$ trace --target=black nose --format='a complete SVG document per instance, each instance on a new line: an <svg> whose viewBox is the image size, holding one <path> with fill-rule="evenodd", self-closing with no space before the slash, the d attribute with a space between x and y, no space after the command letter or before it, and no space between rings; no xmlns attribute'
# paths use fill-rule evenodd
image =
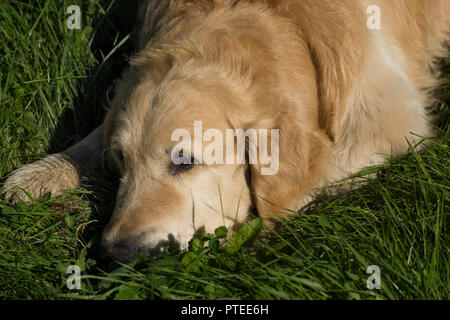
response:
<svg viewBox="0 0 450 320"><path fill-rule="evenodd" d="M122 262L128 262L132 260L138 256L140 252L145 253L140 247L138 243L132 239L127 239L112 243L105 243L101 245L99 255L100 259L104 259L108 257L115 259Z"/></svg>
<svg viewBox="0 0 450 320"><path fill-rule="evenodd" d="M125 239L112 242L103 242L100 248L99 255L100 260L110 257L121 262L128 262L134 259L141 253L146 257L156 257L162 253L168 247L174 250L179 250L180 246L179 242L175 240L173 235L169 234L167 238L159 241L156 245L151 246L143 244L144 233L138 235L129 237Z"/></svg>

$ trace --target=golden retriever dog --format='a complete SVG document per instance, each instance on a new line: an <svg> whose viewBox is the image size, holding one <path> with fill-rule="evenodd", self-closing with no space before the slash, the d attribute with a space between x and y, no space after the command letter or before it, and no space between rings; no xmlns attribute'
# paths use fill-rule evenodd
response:
<svg viewBox="0 0 450 320"><path fill-rule="evenodd" d="M446 56L450 29L450 0L151 0L142 5L138 53L131 59L129 68L118 83L114 100L103 124L82 141L69 149L18 169L9 176L4 186L4 197L14 202L24 198L23 189L35 197L49 191L54 195L80 186L80 178L92 170L118 171L120 182L115 209L102 237L103 253L119 260L130 260L140 252L150 256L174 242L184 250L197 231L210 232L224 224L229 227L245 221L253 208L270 225L278 218L301 208L313 198L321 188L357 172L367 166L382 163L389 156L399 156L407 152L408 146L434 134L427 110L433 101L430 92L438 84L436 58ZM241 151L235 145L225 150L225 144L214 144L219 136L228 137L229 130L268 132L270 141L252 140L265 144L270 154L278 154L274 174L262 174L269 164L256 157L249 162L249 144L245 146L246 162L207 163L198 160L189 147L196 144L196 153L226 154L228 158L238 157ZM179 138L174 132L189 133L192 140Z"/></svg>

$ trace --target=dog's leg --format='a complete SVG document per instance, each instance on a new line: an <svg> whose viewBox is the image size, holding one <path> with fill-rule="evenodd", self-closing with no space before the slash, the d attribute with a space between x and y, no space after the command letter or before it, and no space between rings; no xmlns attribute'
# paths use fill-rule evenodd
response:
<svg viewBox="0 0 450 320"><path fill-rule="evenodd" d="M3 193L5 200L14 202L21 201L29 201L28 197L24 194L23 190L29 192L34 199L49 192L54 196L61 194L65 190L79 188L81 177L95 171L103 170L106 165L103 138L103 124L102 124L81 141L70 148L60 153L56 154L50 155L45 158L30 164L25 165L11 173L4 184Z"/></svg>

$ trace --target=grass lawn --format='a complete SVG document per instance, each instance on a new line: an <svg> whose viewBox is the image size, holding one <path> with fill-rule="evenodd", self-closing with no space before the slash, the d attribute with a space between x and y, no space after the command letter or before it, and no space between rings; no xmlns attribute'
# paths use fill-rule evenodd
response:
<svg viewBox="0 0 450 320"><path fill-rule="evenodd" d="M317 204L295 215L275 230L264 230L265 237L257 236L261 226L258 218L246 226L226 245L220 244L226 230L221 228L214 234L196 240L188 253L170 252L151 262L141 257L126 266L113 261L97 259L100 234L113 208L114 184L107 184L101 188L93 186L53 199L47 197L29 204L9 204L0 199L0 298L7 299L223 299L450 299L449 241L450 137L449 114L450 86L436 92L447 103L437 106L445 116L438 125L438 137L431 140L433 147L422 153L411 152L406 156L378 167L369 168L361 174L365 181L360 188L337 198ZM67 1L0 1L0 177L4 177L20 165L34 161L48 153L61 151L83 137L101 123L114 81L120 74L133 52L133 15L136 9L134 1L73 0ZM66 7L78 3L82 12L81 30L69 30L66 26ZM68 265L79 265L82 277L80 290L69 290L66 285ZM380 266L381 289L368 289L366 283L370 275L366 269L372 265ZM443 62L445 77L450 78L450 58Z"/></svg>

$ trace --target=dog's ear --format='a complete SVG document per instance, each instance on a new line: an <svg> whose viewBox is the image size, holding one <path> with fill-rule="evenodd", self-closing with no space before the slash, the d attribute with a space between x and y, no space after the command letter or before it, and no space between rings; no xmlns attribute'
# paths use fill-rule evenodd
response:
<svg viewBox="0 0 450 320"><path fill-rule="evenodd" d="M356 86L363 65L361 57L365 55L364 51L354 47L345 47L343 43L337 42L335 39L332 45L319 41L313 41L311 40L309 44L312 61L316 74L318 105L318 120L320 128L326 133L331 141L338 143L341 138L343 130L343 121L347 106L352 104L350 100L353 93L347 89ZM354 38L361 40L361 34L354 34ZM354 32L354 30L347 29L348 32ZM312 39L318 39L313 34ZM362 45L356 47L365 47Z"/></svg>
<svg viewBox="0 0 450 320"><path fill-rule="evenodd" d="M320 129L314 131L304 127L300 121L296 121L296 116L292 116L286 113L279 113L272 124L266 121L250 124L247 128L269 128L267 143L268 156L271 157L271 169L261 159L260 149L258 152L258 157L256 163L251 163L250 154L248 158L250 169L250 186L259 215L265 218L265 223L271 225L274 221L272 217L284 216L299 209L304 203L305 198L313 185L320 178L324 170L326 155L330 150L330 141ZM258 146L262 145L259 134L258 139Z"/></svg>
<svg viewBox="0 0 450 320"><path fill-rule="evenodd" d="M327 74L326 70L321 70L322 66L317 68L318 72L318 96L319 100L318 107L318 120L320 128L326 133L330 140L336 143L340 140L342 133L342 124L348 97L344 95L345 91L345 83L349 80L344 80L343 72L330 72L332 75ZM334 73L341 75L340 78Z"/></svg>

